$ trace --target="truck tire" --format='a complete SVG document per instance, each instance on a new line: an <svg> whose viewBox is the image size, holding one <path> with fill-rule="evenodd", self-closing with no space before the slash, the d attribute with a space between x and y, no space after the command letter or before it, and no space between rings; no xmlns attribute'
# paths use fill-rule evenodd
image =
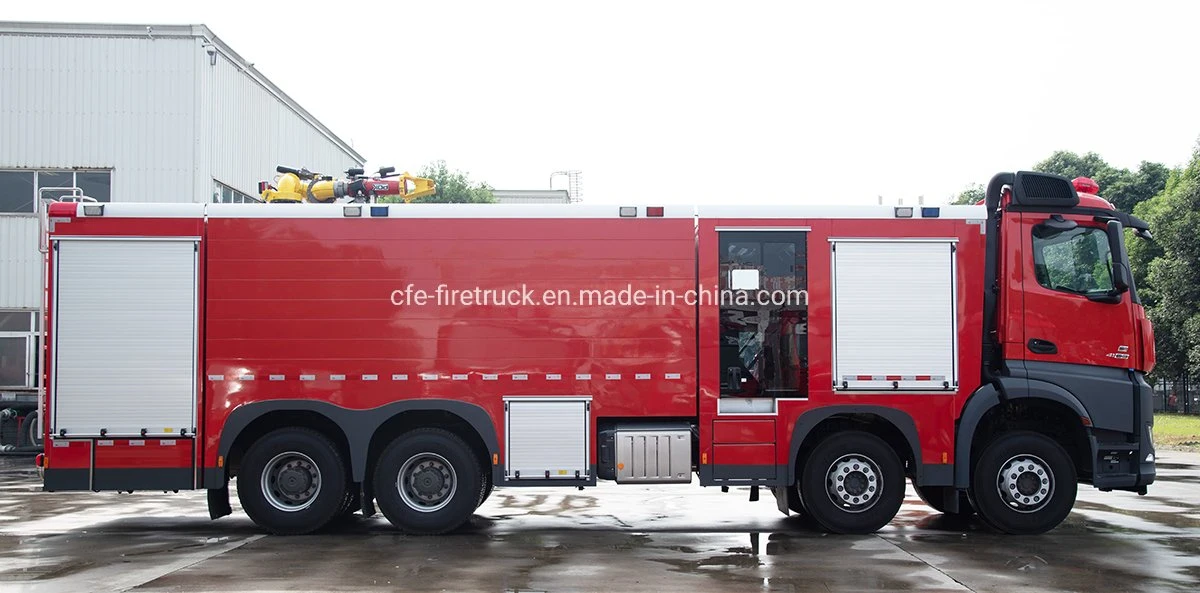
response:
<svg viewBox="0 0 1200 593"><path fill-rule="evenodd" d="M457 435L441 429L424 428L408 432L395 439L383 452L375 468L373 488L380 510L395 527L407 533L417 535L436 535L454 530L467 521L482 499L481 464L467 444Z"/></svg>
<svg viewBox="0 0 1200 593"><path fill-rule="evenodd" d="M799 480L799 493L808 515L822 527L831 532L851 534L865 534L874 532L888 524L900 509L905 493L905 477L901 460L888 444L875 435L860 431L846 431L829 436L818 444L805 462Z"/></svg>
<svg viewBox="0 0 1200 593"><path fill-rule="evenodd" d="M990 525L1000 531L1012 534L1039 534L1053 529L1068 516L1074 504L1077 492L1077 477L1075 467L1069 455L1058 443L1044 435L1027 430L1005 434L997 438L986 447L975 464L972 479L972 498L979 515Z"/></svg>
<svg viewBox="0 0 1200 593"><path fill-rule="evenodd" d="M490 469L485 468L481 473L480 477L481 483L481 488L479 501L476 506L477 508L483 505L489 497L494 488Z"/></svg>
<svg viewBox="0 0 1200 593"><path fill-rule="evenodd" d="M361 494L353 483L348 485L346 494L335 518L336 519L346 519L352 516L361 509Z"/></svg>
<svg viewBox="0 0 1200 593"><path fill-rule="evenodd" d="M966 493L962 491L957 491L958 499L958 512L949 512L944 503L948 490L957 490L951 486L918 486L914 484L914 489L924 503L940 513L957 516L969 516L975 512Z"/></svg>
<svg viewBox="0 0 1200 593"><path fill-rule="evenodd" d="M42 447L42 437L41 433L38 429L38 424L39 412L35 410L28 413L24 419L24 424L26 435L26 446Z"/></svg>
<svg viewBox="0 0 1200 593"><path fill-rule="evenodd" d="M344 462L336 446L325 436L315 431L301 428L285 428L268 433L253 444L242 459L237 482L238 497L245 512L258 525L274 533L284 535L311 533L323 527L336 517L346 498L347 475Z"/></svg>

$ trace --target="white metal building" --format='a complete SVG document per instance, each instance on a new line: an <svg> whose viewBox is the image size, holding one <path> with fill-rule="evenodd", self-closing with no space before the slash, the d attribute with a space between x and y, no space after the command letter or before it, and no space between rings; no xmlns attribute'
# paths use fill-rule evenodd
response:
<svg viewBox="0 0 1200 593"><path fill-rule="evenodd" d="M567 190L560 190L552 189L548 190L493 190L492 195L497 203L526 204L543 204L570 203L572 200Z"/></svg>
<svg viewBox="0 0 1200 593"><path fill-rule="evenodd" d="M278 163L334 173L365 163L361 156L202 25L167 26L0 22L0 393L36 386L36 313L42 296L41 257L37 248L38 188L73 185L99 201L175 202L238 201L253 199L258 181L271 178Z"/></svg>

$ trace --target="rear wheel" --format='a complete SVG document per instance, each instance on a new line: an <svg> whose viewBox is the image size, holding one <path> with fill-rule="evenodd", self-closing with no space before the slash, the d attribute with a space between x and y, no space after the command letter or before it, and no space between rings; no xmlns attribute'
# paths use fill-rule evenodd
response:
<svg viewBox="0 0 1200 593"><path fill-rule="evenodd" d="M337 518L347 518L351 516L356 512L361 509L361 494L353 483L347 486L347 491L342 504L337 514Z"/></svg>
<svg viewBox="0 0 1200 593"><path fill-rule="evenodd" d="M291 428L277 430L262 437L251 446L242 461L237 482L238 497L244 510L257 525L278 534L302 534L320 529L336 516L341 509L346 495L346 475L344 463L336 447L328 438L312 430Z"/></svg>
<svg viewBox="0 0 1200 593"><path fill-rule="evenodd" d="M830 436L817 445L805 463L800 477L799 496L811 518L829 531L840 533L863 534L874 532L891 521L903 502L905 477L900 459L888 444L874 434L858 431L847 431Z"/></svg>
<svg viewBox="0 0 1200 593"><path fill-rule="evenodd" d="M477 507L482 506L486 501L494 489L491 473L486 467L481 473L480 477L481 485L480 498Z"/></svg>
<svg viewBox="0 0 1200 593"><path fill-rule="evenodd" d="M1077 479L1075 467L1067 452L1056 442L1047 436L1035 432L1022 431L1001 435L986 447L976 463L972 480L972 494L976 509L986 522L1001 531L1013 534L1039 534L1054 528L1066 518L1072 509L1077 493Z"/></svg>
<svg viewBox="0 0 1200 593"><path fill-rule="evenodd" d="M39 412L35 410L30 412L25 416L24 421L26 436L26 445L38 447L42 447L42 437L41 433L38 429L38 424Z"/></svg>
<svg viewBox="0 0 1200 593"><path fill-rule="evenodd" d="M938 512L951 515L966 516L973 514L974 510L966 492L958 490L951 486L918 486L914 483L914 489L923 502ZM958 498L958 512L947 511L946 496L950 495L950 491L956 491Z"/></svg>
<svg viewBox="0 0 1200 593"><path fill-rule="evenodd" d="M382 454L374 472L374 492L381 511L394 526L408 533L426 535L445 533L457 528L467 521L485 496L482 488L480 463L468 445L456 435L441 429L426 428L405 433L392 442Z"/></svg>

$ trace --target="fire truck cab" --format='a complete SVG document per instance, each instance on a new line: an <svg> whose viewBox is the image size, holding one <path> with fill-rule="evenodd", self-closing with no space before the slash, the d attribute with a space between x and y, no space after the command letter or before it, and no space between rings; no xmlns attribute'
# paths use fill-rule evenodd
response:
<svg viewBox="0 0 1200 593"><path fill-rule="evenodd" d="M1078 484L1143 492L1154 479L1151 392L1143 377L1154 365L1153 335L1130 275L1123 229L1149 235L1146 225L1094 195L1095 187L1046 174L1023 172L996 175L982 205L893 207L352 204L51 204L47 220L45 454L39 458L47 490L207 490L212 518L228 514L231 482L247 515L275 533L310 533L352 512L381 513L406 533L439 534L461 526L495 487L593 487L599 479L627 483L689 483L771 489L781 511L802 513L832 532L867 533L885 526L900 508L908 479L931 506L947 513L975 513L1004 533L1040 533L1057 525L1071 512Z"/></svg>

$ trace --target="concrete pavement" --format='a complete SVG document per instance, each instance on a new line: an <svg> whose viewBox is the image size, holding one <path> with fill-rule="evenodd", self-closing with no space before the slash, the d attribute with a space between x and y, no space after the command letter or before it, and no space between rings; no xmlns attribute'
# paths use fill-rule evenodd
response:
<svg viewBox="0 0 1200 593"><path fill-rule="evenodd" d="M958 520L931 511L911 491L898 517L880 533L869 536L824 535L778 512L769 493L757 504L746 501L747 490L678 486L636 487L605 484L584 491L528 488L497 490L462 532L440 537L409 537L394 532L383 518L355 518L327 534L299 537L263 536L240 511L214 522L207 519L203 493L43 493L28 459L0 459L0 591L398 591L865 591L1190 591L1200 590L1200 454L1162 452L1158 480L1147 497L1082 488L1074 511L1063 526L1043 536L1017 537L994 534L974 520Z"/></svg>

